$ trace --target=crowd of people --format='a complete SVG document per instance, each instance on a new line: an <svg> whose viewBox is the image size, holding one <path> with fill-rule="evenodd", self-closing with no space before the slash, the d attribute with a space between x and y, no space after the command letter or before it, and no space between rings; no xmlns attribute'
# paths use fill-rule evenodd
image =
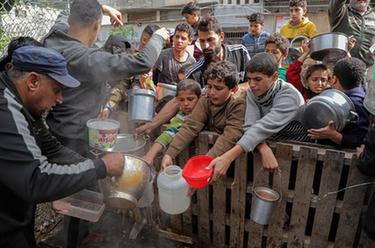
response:
<svg viewBox="0 0 375 248"><path fill-rule="evenodd" d="M263 169L273 172L282 170L266 140L271 139L316 142L341 148L357 149L359 169L370 176L374 176L373 162L375 158L374 131L375 102L374 55L370 48L375 42L375 13L367 0L351 0L347 5L345 0L330 0L328 11L331 30L350 36L347 55L328 60L318 61L311 59L309 40L318 34L316 26L306 16L308 8L306 0L289 0L290 20L282 26L279 33L270 33L264 30L264 15L254 12L249 18L249 31L242 39L240 44L226 44L224 31L215 16L201 16L199 7L193 2L186 4L180 11L186 22L177 24L171 37L169 31L154 24L147 25L141 35L139 48L135 49L124 37L112 34L102 48L95 45L100 29L103 14L110 16L114 28L123 25L120 12L95 0L74 0L69 13L62 12L49 32L40 42L28 37L15 38L9 44L7 54L0 61L0 148L0 191L6 202L0 204L0 247L36 247L33 232L35 204L57 200L83 189L95 187L97 179L122 174L123 158L120 153L111 153L96 159L90 152L86 122L93 118L108 118L117 112L127 112L127 89L141 88L156 91L158 82L177 86L176 95L159 100L155 117L151 121L134 127L134 135L152 134L164 124L169 123L142 159L152 165L157 154L163 154L162 169L174 164L174 159L205 129L220 135L206 154L215 158L208 167L213 167L213 182L225 175L232 162L245 152L259 152ZM332 120L324 128L306 129L298 119L301 105L328 89L335 89L347 95L354 105L359 120L354 124L350 123L339 131ZM66 218L66 230L65 247L77 247L86 230L77 218ZM373 196L367 216L366 229L369 236L375 240L375 200ZM296 36L306 36L299 49L299 57L287 64L290 43Z"/></svg>

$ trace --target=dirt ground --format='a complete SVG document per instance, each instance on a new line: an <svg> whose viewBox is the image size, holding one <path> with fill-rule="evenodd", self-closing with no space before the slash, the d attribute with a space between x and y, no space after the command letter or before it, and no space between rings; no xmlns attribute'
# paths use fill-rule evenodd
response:
<svg viewBox="0 0 375 248"><path fill-rule="evenodd" d="M132 217L117 210L107 208L98 222L90 224L90 232L95 238L91 239L88 243L82 244L80 248L115 248L119 247L124 248L183 248L190 247L162 237L159 232L156 225L150 225L146 224L135 240L129 240L129 235L134 223L134 221ZM36 230L44 228L44 233L37 231L36 235L39 241L38 248L63 248L63 223L62 216L54 214L49 208L49 204L45 204L39 211L39 221L37 217ZM43 218L49 222L46 224L42 224L46 222L39 222ZM51 229L53 225L55 228Z"/></svg>

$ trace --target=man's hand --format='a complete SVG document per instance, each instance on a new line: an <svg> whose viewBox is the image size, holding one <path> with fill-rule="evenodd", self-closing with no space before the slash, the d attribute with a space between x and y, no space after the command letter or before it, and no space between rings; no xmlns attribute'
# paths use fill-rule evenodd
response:
<svg viewBox="0 0 375 248"><path fill-rule="evenodd" d="M363 152L365 147L365 146L363 143L361 146L356 148L356 154L358 158Z"/></svg>
<svg viewBox="0 0 375 248"><path fill-rule="evenodd" d="M114 176L119 176L121 175L123 171L124 161L124 156L122 153L116 152L117 153L112 153L104 155L101 159L104 161L106 167L107 173L107 175Z"/></svg>
<svg viewBox="0 0 375 248"><path fill-rule="evenodd" d="M61 200L56 200L51 203L51 207L54 212L63 214L69 212L69 211L71 208L72 207L70 203L67 202L60 199Z"/></svg>
<svg viewBox="0 0 375 248"><path fill-rule="evenodd" d="M101 119L108 119L110 114L111 114L111 113L110 109L106 108L102 108L104 109L99 113L98 118Z"/></svg>
<svg viewBox="0 0 375 248"><path fill-rule="evenodd" d="M122 19L122 13L117 10L111 7L106 5L102 5L102 10L104 14L110 17L110 19L112 26L116 27L123 26Z"/></svg>
<svg viewBox="0 0 375 248"><path fill-rule="evenodd" d="M148 122L148 123L142 125L135 129L135 133L137 136L147 134L145 135L149 135L153 130L154 129L153 126L152 122Z"/></svg>
<svg viewBox="0 0 375 248"><path fill-rule="evenodd" d="M160 35L164 40L165 42L169 42L170 37L169 33L166 28L162 27L164 28L161 28L155 31L154 34Z"/></svg>
<svg viewBox="0 0 375 248"><path fill-rule="evenodd" d="M214 169L213 174L211 180L211 182L214 182L219 178L224 175L226 175L226 173L232 161L225 156L225 154L222 155L214 159L207 167L207 169L211 169L212 168Z"/></svg>
<svg viewBox="0 0 375 248"><path fill-rule="evenodd" d="M163 170L168 167L168 166L173 165L173 161L172 157L167 154L166 153L163 157L161 164L161 169Z"/></svg>

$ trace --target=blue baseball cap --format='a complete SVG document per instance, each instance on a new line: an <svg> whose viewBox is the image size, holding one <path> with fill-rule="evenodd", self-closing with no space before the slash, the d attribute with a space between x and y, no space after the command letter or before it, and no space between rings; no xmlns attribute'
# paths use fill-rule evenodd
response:
<svg viewBox="0 0 375 248"><path fill-rule="evenodd" d="M15 69L22 71L31 72L36 72L42 74L47 75L58 82L64 86L71 88L78 87L80 84L80 82L71 76L68 72L67 67L67 63L64 57L54 49L36 46L27 45L19 48L14 51L12 58L12 63Z"/></svg>

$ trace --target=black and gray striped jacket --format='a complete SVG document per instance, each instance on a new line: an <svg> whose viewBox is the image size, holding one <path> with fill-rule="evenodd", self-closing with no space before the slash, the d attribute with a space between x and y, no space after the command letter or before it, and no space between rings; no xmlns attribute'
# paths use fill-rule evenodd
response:
<svg viewBox="0 0 375 248"><path fill-rule="evenodd" d="M107 174L103 160L87 160L73 151L61 145L50 133L41 117L35 118L30 114L23 104L14 84L10 81L5 72L0 72L0 198L0 247L34 247L33 229L34 211L36 203L52 201L69 195L94 184L98 178L103 178Z"/></svg>

